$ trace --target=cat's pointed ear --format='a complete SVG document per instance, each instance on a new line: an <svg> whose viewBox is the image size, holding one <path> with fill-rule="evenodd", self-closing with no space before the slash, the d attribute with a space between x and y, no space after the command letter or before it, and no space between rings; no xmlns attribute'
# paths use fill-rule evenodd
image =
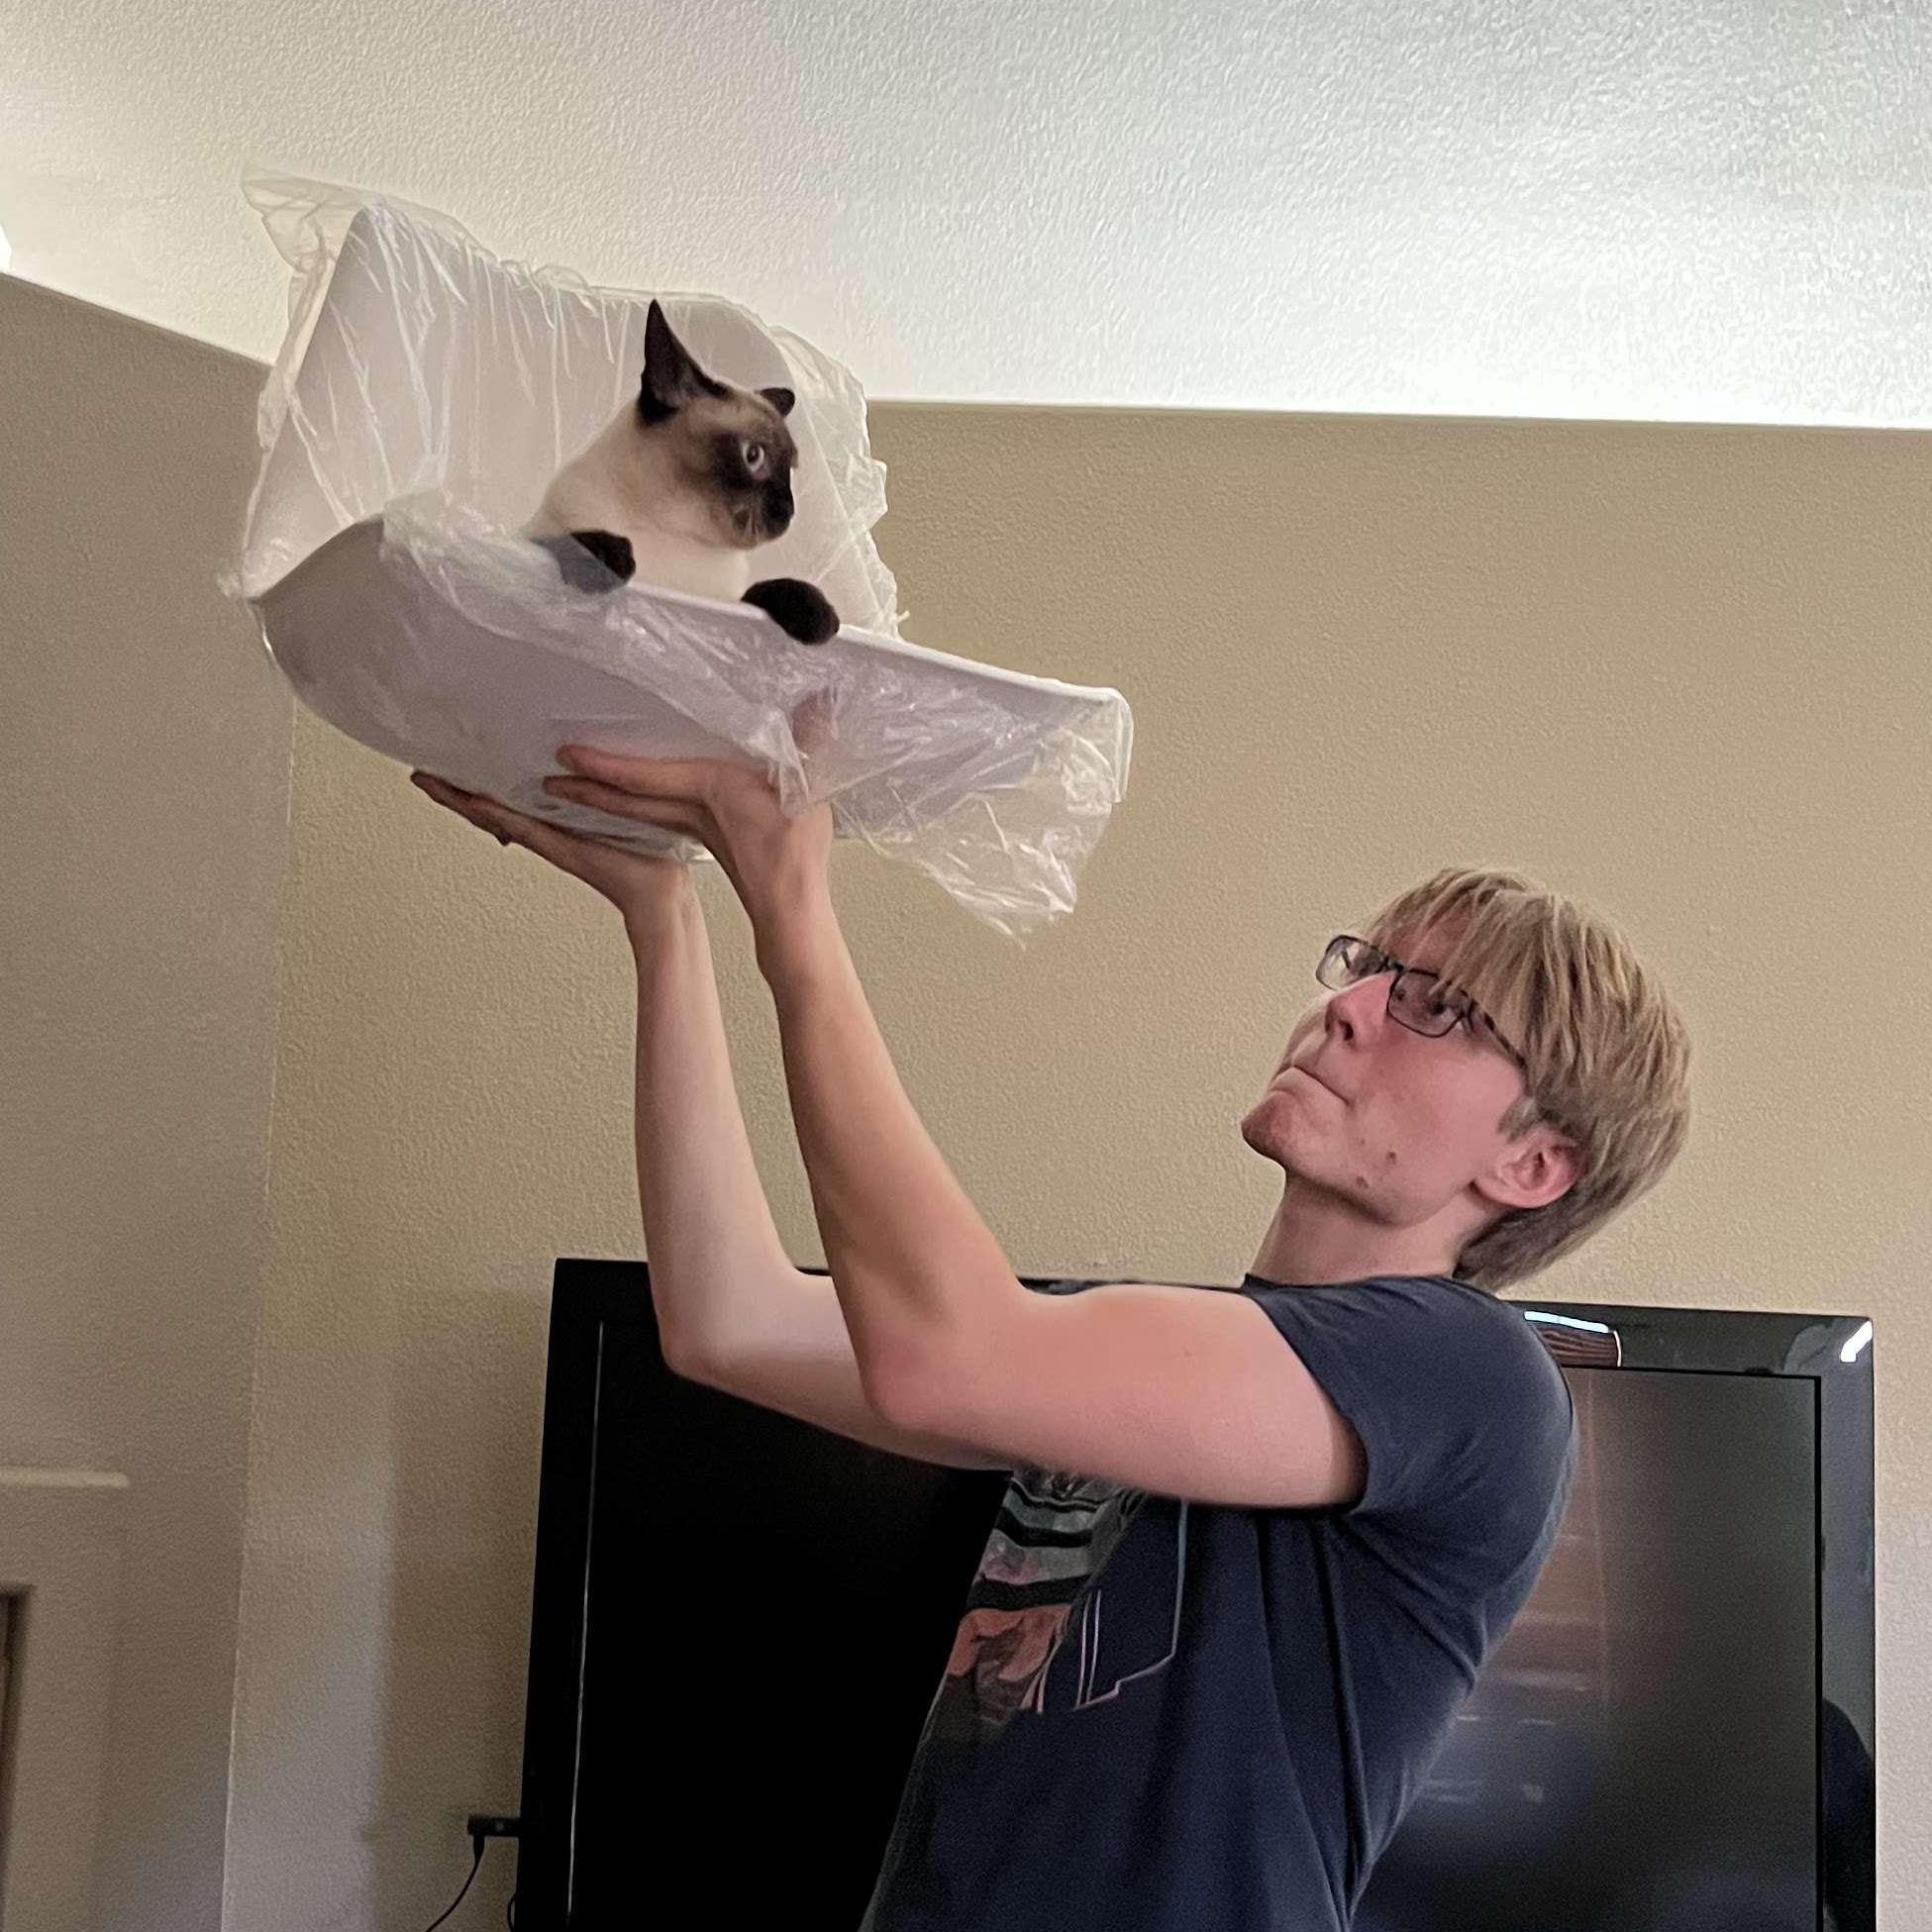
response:
<svg viewBox="0 0 1932 1932"><path fill-rule="evenodd" d="M788 416L795 403L795 394L791 389L781 386L763 387L760 393L772 404L781 417Z"/></svg>
<svg viewBox="0 0 1932 1932"><path fill-rule="evenodd" d="M648 310L646 340L646 363L642 375L637 407L639 416L647 423L661 422L675 412L677 408L705 394L720 398L729 393L725 386L705 374L671 329L659 302L653 298Z"/></svg>

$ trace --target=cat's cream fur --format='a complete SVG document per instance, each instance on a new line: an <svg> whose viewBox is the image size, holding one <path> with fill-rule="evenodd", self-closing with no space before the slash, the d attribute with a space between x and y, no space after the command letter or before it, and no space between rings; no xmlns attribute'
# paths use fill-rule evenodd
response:
<svg viewBox="0 0 1932 1932"><path fill-rule="evenodd" d="M838 631L838 614L816 585L790 576L756 580L750 553L786 532L796 514L791 482L799 452L784 419L797 400L788 387L740 388L710 376L690 356L654 299L647 315L646 362L637 397L554 476L524 534L553 552L565 581L595 591L629 580L761 608L785 632L804 644L823 644Z"/></svg>
<svg viewBox="0 0 1932 1932"><path fill-rule="evenodd" d="M558 472L524 535L549 538L586 529L607 531L631 540L638 581L736 602L755 579L753 553L740 536L721 528L714 497L691 487L679 438L639 433L633 404L628 403L588 446Z"/></svg>

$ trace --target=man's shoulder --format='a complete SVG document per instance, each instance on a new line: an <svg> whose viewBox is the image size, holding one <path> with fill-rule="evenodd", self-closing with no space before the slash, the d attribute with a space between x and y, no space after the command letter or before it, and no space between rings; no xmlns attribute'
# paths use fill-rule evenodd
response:
<svg viewBox="0 0 1932 1932"><path fill-rule="evenodd" d="M1526 1375L1549 1391L1568 1411L1570 1404L1567 1380L1542 1329L1533 1318L1538 1311L1526 1303L1515 1301L1464 1283L1470 1297L1476 1306L1473 1319L1483 1320L1496 1338L1498 1348L1506 1351Z"/></svg>
<svg viewBox="0 0 1932 1932"><path fill-rule="evenodd" d="M1574 1415L1568 1382L1526 1304L1507 1299L1454 1276L1437 1277L1452 1292L1442 1297L1444 1347L1451 1350L1474 1384L1490 1387L1519 1411L1541 1411L1567 1432Z"/></svg>
<svg viewBox="0 0 1932 1932"><path fill-rule="evenodd" d="M1403 1434L1418 1428L1456 1432L1502 1465L1521 1457L1539 1467L1561 1460L1574 1424L1569 1384L1522 1307L1452 1275L1383 1275L1314 1286L1286 1286L1250 1275L1246 1284L1335 1396L1349 1392L1352 1422L1373 1410Z"/></svg>

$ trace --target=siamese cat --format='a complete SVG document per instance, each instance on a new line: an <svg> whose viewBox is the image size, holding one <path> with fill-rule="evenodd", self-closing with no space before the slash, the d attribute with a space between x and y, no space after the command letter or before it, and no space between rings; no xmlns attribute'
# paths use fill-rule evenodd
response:
<svg viewBox="0 0 1932 1932"><path fill-rule="evenodd" d="M688 593L757 605L800 643L821 644L836 634L840 618L819 588L799 578L753 580L752 552L783 534L795 513L790 481L798 451L784 420L796 399L787 387L742 389L716 379L699 367L653 299L648 312L645 364L637 397L553 478L537 512L521 533L553 552L564 580L583 590L609 589L632 578Z"/></svg>

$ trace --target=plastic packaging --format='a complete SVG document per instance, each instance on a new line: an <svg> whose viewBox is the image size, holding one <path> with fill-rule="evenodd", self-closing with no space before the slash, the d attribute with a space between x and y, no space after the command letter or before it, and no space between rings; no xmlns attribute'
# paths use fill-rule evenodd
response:
<svg viewBox="0 0 1932 1932"><path fill-rule="evenodd" d="M784 537L757 552L758 574L816 581L841 613L842 630L823 646L800 646L757 609L631 583L603 591L572 589L548 552L519 535L554 473L636 393L650 292L592 288L568 271L501 261L449 218L382 195L249 171L244 189L292 271L288 332L259 400L262 466L250 503L240 564L220 584L254 611L270 656L310 707L363 745L531 814L633 848L710 862L694 840L545 795L557 746L572 741L642 757L721 757L763 768L789 813L830 798L836 832L919 868L1009 938L1071 910L1077 873L1124 791L1131 757L1132 717L1120 692L1037 677L919 647L899 637L894 583L868 533L884 509L883 468L868 453L863 392L848 370L807 343L718 296L659 293L669 322L703 366L738 385L792 387L796 514ZM818 727L802 752L792 722L809 702Z"/></svg>

